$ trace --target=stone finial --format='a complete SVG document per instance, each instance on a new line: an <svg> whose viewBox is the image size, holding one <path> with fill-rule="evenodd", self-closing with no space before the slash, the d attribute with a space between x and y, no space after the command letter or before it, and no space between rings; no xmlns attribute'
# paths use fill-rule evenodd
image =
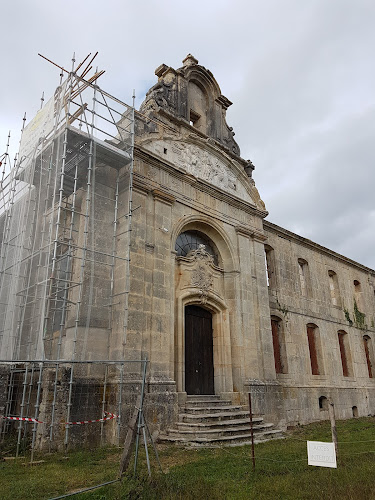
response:
<svg viewBox="0 0 375 500"><path fill-rule="evenodd" d="M198 64L198 60L193 56L194 55L188 54L182 62L185 67L189 66L196 65Z"/></svg>

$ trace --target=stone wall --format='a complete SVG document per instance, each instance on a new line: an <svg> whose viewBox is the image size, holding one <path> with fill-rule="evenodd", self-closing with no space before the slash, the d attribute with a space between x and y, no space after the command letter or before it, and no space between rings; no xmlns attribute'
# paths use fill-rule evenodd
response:
<svg viewBox="0 0 375 500"><path fill-rule="evenodd" d="M363 340L366 335L374 342L375 338L374 320L375 316L375 300L374 293L375 275L374 271L314 243L265 221L264 227L267 238L267 248L270 261L269 299L271 315L280 320L280 333L285 350L287 373L278 373L276 377L283 390L284 415L286 423L304 423L325 418L329 414L319 406L319 397L323 396L335 402L337 418L348 418L353 416L353 407L357 407L359 416L375 414L375 377L370 379ZM309 344L307 334L307 325L316 325L316 348L320 374L312 374ZM343 365L338 332L342 332L345 338L346 375Z"/></svg>

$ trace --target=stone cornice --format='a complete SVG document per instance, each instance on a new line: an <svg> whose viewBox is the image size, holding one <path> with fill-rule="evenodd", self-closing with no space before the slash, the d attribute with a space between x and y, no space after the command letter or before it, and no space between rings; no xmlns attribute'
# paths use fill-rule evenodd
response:
<svg viewBox="0 0 375 500"><path fill-rule="evenodd" d="M146 195L152 191L152 186L149 185L141 179L137 179L136 182L133 182L133 190L142 194L146 194Z"/></svg>
<svg viewBox="0 0 375 500"><path fill-rule="evenodd" d="M159 168L161 168L177 178L194 186L198 189L208 194L213 197L245 212L263 218L267 216L268 212L237 198L233 195L229 195L218 188L201 179L196 178L193 176L180 171L159 158L157 158L149 151L144 149L139 146L135 146L134 151L135 158L138 158L145 161L150 165ZM155 181L150 181L155 188L159 183ZM137 174L135 171L134 176L134 181L137 182ZM179 199L178 193L175 199ZM186 196L182 199L186 200Z"/></svg>
<svg viewBox="0 0 375 500"><path fill-rule="evenodd" d="M154 199L162 202L168 205L172 205L176 200L174 196L167 192L163 190L159 189L153 189L152 192Z"/></svg>
<svg viewBox="0 0 375 500"><path fill-rule="evenodd" d="M267 238L264 233L255 229L245 226L240 226L240 225L235 227L235 230L237 234L247 237L249 237L254 240L260 242L264 242L268 239Z"/></svg>
<svg viewBox="0 0 375 500"><path fill-rule="evenodd" d="M370 273L375 279L375 270L371 269L336 252L320 245L308 239L298 235L273 223L269 221L263 220L263 226L265 231L269 231L282 237L287 239L291 239L306 247L325 254L338 261L343 262L349 265L354 267L359 268L367 273Z"/></svg>

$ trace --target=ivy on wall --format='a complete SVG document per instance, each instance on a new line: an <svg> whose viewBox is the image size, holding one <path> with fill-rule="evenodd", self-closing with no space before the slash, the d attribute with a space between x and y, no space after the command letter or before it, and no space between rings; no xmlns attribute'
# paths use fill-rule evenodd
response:
<svg viewBox="0 0 375 500"><path fill-rule="evenodd" d="M365 323L365 313L361 312L358 308L358 306L356 301L354 298L354 321L357 327L363 330L367 330L367 326Z"/></svg>
<svg viewBox="0 0 375 500"><path fill-rule="evenodd" d="M365 317L366 317L365 313L361 312L358 307L358 305L355 299L354 298L353 317L353 321L351 318L349 311L345 306L344 309L344 313L346 321L349 323L349 327L354 325L358 328L363 330L367 330L368 328L367 324L365 322ZM372 328L374 324L374 320L372 320L371 324Z"/></svg>
<svg viewBox="0 0 375 500"><path fill-rule="evenodd" d="M345 317L351 327L353 325L353 321L351 320L349 311L344 306L344 311Z"/></svg>

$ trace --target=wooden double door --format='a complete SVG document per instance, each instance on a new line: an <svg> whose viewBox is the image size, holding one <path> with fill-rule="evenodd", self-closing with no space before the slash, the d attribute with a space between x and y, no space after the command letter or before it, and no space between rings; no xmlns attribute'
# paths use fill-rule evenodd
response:
<svg viewBox="0 0 375 500"><path fill-rule="evenodd" d="M185 306L185 389L188 395L214 394L214 379L213 348L212 315L209 311L198 306Z"/></svg>

